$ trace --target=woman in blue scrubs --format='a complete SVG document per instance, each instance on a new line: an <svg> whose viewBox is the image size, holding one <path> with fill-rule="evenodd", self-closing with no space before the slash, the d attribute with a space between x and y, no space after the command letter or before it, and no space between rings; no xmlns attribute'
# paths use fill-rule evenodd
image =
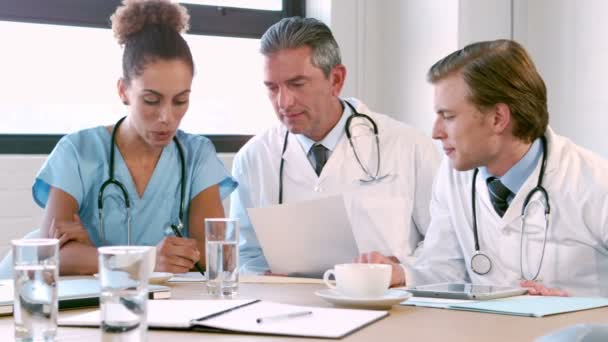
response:
<svg viewBox="0 0 608 342"><path fill-rule="evenodd" d="M118 93L129 112L124 119L111 126L100 126L70 134L61 139L40 170L33 186L33 196L36 203L46 209L40 235L60 239L60 274L91 274L97 272L97 247L103 245L121 245L130 244L156 246L156 271L179 273L189 271L197 261L204 264L204 218L209 217L224 217L222 202L237 186L217 157L214 147L208 139L181 131L178 127L188 108L194 65L189 47L180 33L187 29L189 19L185 8L168 0L156 1L130 1L119 7L112 17L112 28L119 43L124 46L123 59L123 75L117 82ZM98 197L103 184L113 173L113 178L123 185L110 184L102 191L103 225L100 219ZM191 238L181 238L168 235L170 225L177 225L182 219L184 227L182 233ZM130 205L130 230L128 223L127 198ZM177 145L178 141L182 149L182 157ZM183 197L183 210L179 209Z"/></svg>

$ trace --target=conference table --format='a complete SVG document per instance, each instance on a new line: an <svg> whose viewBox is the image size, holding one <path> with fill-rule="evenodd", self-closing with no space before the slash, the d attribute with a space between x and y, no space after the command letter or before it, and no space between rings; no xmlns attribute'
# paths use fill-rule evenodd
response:
<svg viewBox="0 0 608 342"><path fill-rule="evenodd" d="M345 337L344 341L531 341L552 331L579 323L608 323L608 308L602 308L539 318L521 317L502 315L396 305L389 310L389 316L363 328ZM239 298L253 298L282 303L307 306L332 307L333 305L316 296L315 291L326 288L323 283L308 280L284 282L277 281L274 277L258 277L254 280L241 283L239 289ZM319 339L289 337L195 332L189 331L148 330L148 341L197 341L201 340L224 341L314 341ZM99 328L75 328L59 327L56 341L101 341L101 332ZM172 299L206 299L204 283L169 283ZM13 341L13 316L0 317L0 341ZM79 309L83 312L90 309Z"/></svg>

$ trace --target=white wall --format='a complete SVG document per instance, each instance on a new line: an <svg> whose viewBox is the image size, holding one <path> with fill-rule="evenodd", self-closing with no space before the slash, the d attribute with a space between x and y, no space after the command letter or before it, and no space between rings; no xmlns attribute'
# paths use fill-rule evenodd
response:
<svg viewBox="0 0 608 342"><path fill-rule="evenodd" d="M577 143L603 156L608 159L608 141L605 137L608 126L608 87L606 83L608 76L608 21L604 18L608 12L608 0L536 0L532 1L514 0L515 12L514 38L524 44L531 54L547 85L550 117L550 124L558 133L569 137Z"/></svg>
<svg viewBox="0 0 608 342"><path fill-rule="evenodd" d="M21 237L28 232L38 228L42 217L42 210L33 202L31 194L31 187L36 173L42 164L46 156L34 155L0 155L0 259L2 258L10 245L10 240Z"/></svg>
<svg viewBox="0 0 608 342"><path fill-rule="evenodd" d="M332 0L308 0L307 5L307 13L324 21L330 26L342 50L343 62L348 68L347 81L342 95L359 97L367 103L373 110L386 113L416 127L430 136L434 115L432 105L432 88L426 81L425 76L428 69L435 61L458 47L458 1L452 0Z"/></svg>
<svg viewBox="0 0 608 342"><path fill-rule="evenodd" d="M499 39L511 39L513 27L512 23L512 19L513 4L512 0L459 0L458 40L458 47L461 48L468 44L480 41Z"/></svg>

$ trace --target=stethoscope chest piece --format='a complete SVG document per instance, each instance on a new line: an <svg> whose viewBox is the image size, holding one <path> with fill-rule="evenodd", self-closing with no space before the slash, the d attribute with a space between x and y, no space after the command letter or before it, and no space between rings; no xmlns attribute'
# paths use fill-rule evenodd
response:
<svg viewBox="0 0 608 342"><path fill-rule="evenodd" d="M484 275L490 272L492 267L492 263L489 257L485 254L480 252L481 251L476 251L474 255L472 256L471 261L471 267L474 272L479 275Z"/></svg>

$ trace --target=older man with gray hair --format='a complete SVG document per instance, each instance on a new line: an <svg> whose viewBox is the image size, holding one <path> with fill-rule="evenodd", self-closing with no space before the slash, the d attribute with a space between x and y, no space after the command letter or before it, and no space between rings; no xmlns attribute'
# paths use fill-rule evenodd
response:
<svg viewBox="0 0 608 342"><path fill-rule="evenodd" d="M410 127L385 115L372 112L360 100L340 98L340 94L346 78L346 67L341 63L340 49L329 28L317 19L293 17L284 19L270 27L261 39L261 52L264 57L264 82L271 102L280 122L264 133L254 137L239 151L234 160L233 173L240 186L231 198L231 216L239 218L241 223L240 262L244 271L259 273L271 272L245 209L316 199L339 194L344 196L354 235L360 252L381 251L402 263L409 263L415 258L425 235L429 221L430 190L439 159L432 140ZM363 139L366 146L351 146L348 135L360 132L359 125L370 139Z"/></svg>

